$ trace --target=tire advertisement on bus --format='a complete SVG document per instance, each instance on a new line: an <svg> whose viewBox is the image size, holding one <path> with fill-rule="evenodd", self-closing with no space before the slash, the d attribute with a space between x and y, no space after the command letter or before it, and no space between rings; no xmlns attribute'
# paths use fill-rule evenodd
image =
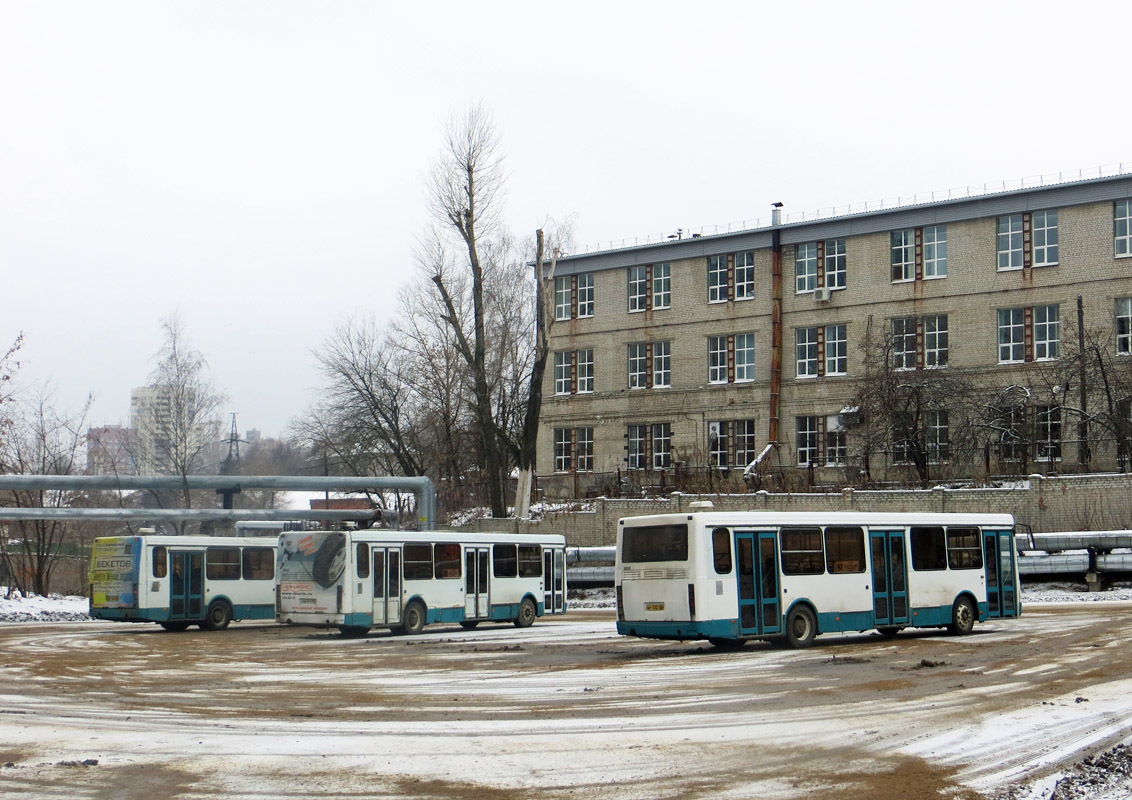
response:
<svg viewBox="0 0 1132 800"><path fill-rule="evenodd" d="M287 614L338 614L341 595L339 588L347 556L345 533L316 531L287 533L281 537L278 552L276 573L279 596L279 612Z"/></svg>

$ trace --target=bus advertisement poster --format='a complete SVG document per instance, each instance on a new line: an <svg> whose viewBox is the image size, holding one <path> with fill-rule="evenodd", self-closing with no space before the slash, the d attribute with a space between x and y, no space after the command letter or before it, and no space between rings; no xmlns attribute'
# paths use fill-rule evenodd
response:
<svg viewBox="0 0 1132 800"><path fill-rule="evenodd" d="M277 576L281 609L291 613L338 613L339 584L343 575L346 558L346 535L341 532L303 532L283 535L278 553Z"/></svg>
<svg viewBox="0 0 1132 800"><path fill-rule="evenodd" d="M141 548L141 539L137 537L111 537L96 539L92 546L90 578L92 606L104 608L127 608L136 606Z"/></svg>

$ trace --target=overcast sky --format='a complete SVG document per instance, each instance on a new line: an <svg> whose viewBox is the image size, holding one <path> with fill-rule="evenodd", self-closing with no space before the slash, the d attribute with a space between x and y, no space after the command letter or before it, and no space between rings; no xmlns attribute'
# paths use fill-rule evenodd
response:
<svg viewBox="0 0 1132 800"><path fill-rule="evenodd" d="M23 330L21 385L51 381L61 406L74 408L93 392L91 424L126 423L130 388L144 384L161 341L160 319L178 308L195 347L203 352L241 427L277 436L311 404L319 379L311 356L339 316L368 311L387 319L400 284L413 269L413 239L427 224L422 180L441 148L443 119L481 101L494 112L509 172L507 224L527 235L547 219L573 216L578 245L765 217L776 200L791 212L1132 161L1129 43L1132 16L1127 3L886 3L452 2L53 2L0 0L0 352Z"/></svg>

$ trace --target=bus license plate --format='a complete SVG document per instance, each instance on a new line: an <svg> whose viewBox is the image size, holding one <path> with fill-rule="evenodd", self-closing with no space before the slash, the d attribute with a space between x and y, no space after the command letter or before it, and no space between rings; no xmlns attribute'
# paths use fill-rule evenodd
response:
<svg viewBox="0 0 1132 800"><path fill-rule="evenodd" d="M658 603L646 603L646 611L664 611L664 605L663 601Z"/></svg>

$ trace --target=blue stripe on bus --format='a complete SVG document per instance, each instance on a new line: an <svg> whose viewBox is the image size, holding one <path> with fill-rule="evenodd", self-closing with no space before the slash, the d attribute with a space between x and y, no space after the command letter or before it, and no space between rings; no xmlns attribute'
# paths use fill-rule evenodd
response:
<svg viewBox="0 0 1132 800"><path fill-rule="evenodd" d="M617 632L622 635L633 635L641 637L679 640L713 638L740 638L737 620L710 620L712 621L693 622L687 621L631 622L617 621Z"/></svg>

